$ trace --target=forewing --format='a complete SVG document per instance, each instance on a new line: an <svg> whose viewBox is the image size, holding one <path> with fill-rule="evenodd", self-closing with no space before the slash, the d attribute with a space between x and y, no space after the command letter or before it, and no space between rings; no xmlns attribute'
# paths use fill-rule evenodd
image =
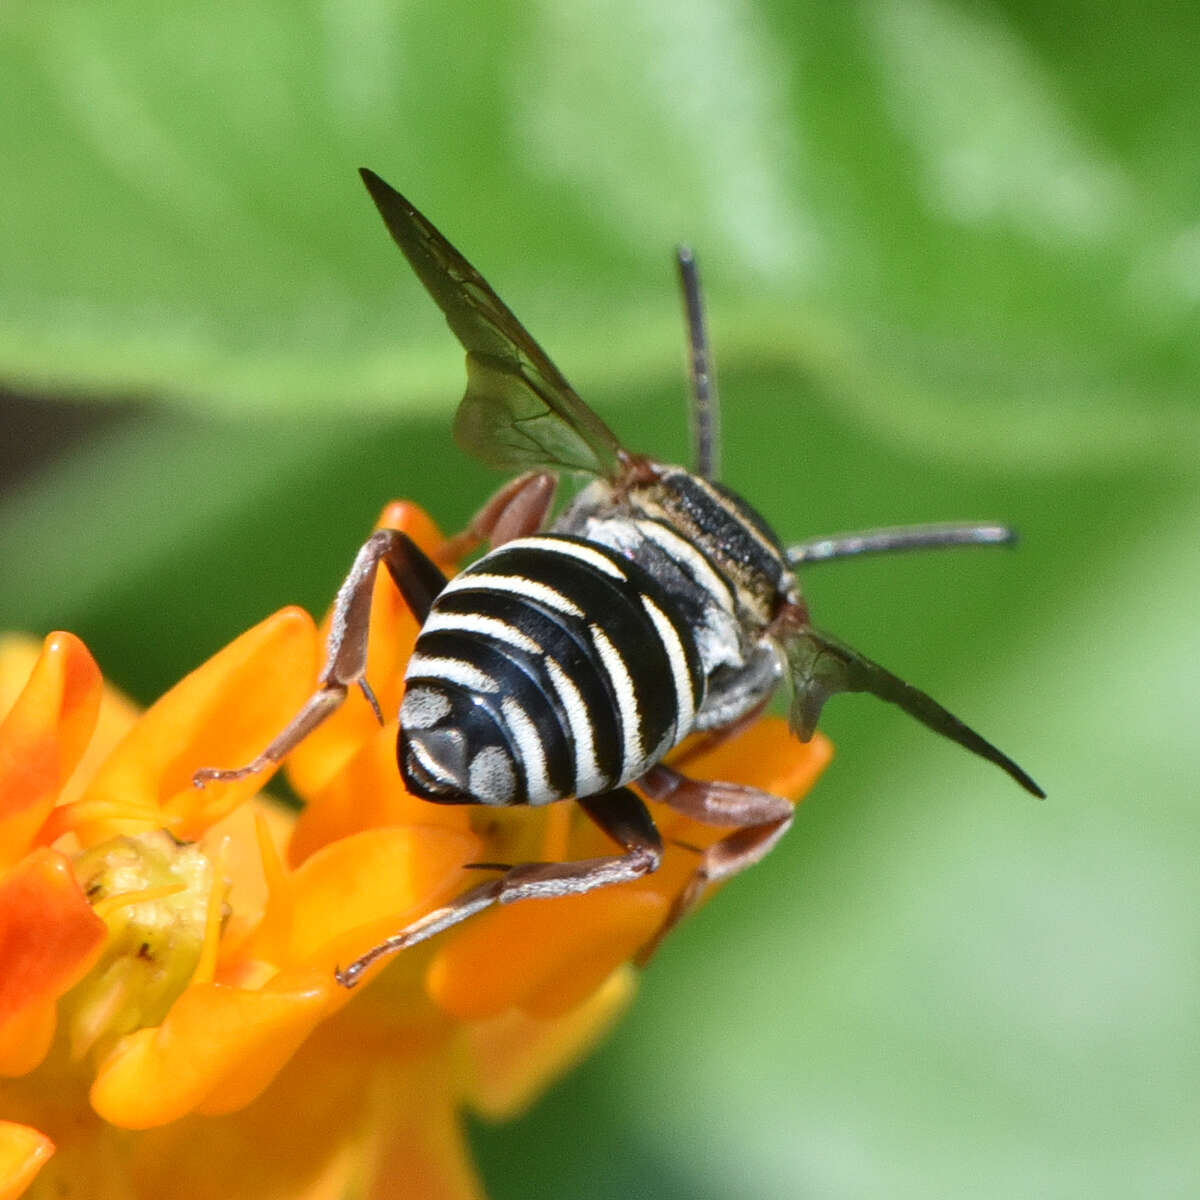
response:
<svg viewBox="0 0 1200 1200"><path fill-rule="evenodd" d="M505 469L568 469L610 476L615 474L621 447L612 432L578 396L544 352L485 281L423 215L373 172L363 168L360 173L392 236L431 296L442 310L452 331L467 351L468 387L455 417L454 437L462 449L490 465Z"/></svg>
<svg viewBox="0 0 1200 1200"><path fill-rule="evenodd" d="M901 708L926 726L998 766L1034 796L1044 797L1045 793L1022 768L926 694L906 683L876 663L832 637L806 627L792 635L785 646L793 688L790 724L796 735L806 742L813 735L823 705L830 696L839 692L868 692Z"/></svg>

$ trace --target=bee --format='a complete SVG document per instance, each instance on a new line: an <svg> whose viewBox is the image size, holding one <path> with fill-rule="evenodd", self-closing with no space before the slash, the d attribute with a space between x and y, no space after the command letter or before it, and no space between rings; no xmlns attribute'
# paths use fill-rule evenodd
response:
<svg viewBox="0 0 1200 1200"><path fill-rule="evenodd" d="M582 893L644 877L660 865L664 845L641 795L729 832L705 852L643 958L702 897L707 887L759 861L789 829L793 810L785 800L749 786L689 779L663 759L693 732L728 737L761 711L786 675L791 685L790 727L801 741L811 738L825 701L838 692L870 692L999 767L1036 797L1045 794L1017 764L928 696L814 625L794 573L797 567L866 553L1013 541L1005 526L971 523L885 528L785 546L748 502L717 481L718 408L695 260L685 248L677 253L688 329L695 468L691 471L629 451L581 398L483 278L414 206L366 168L361 176L391 235L466 351L467 386L453 425L458 447L493 467L520 473L488 501L453 544L462 551L487 543L489 550L449 581L404 532L382 528L365 542L337 595L320 685L295 718L255 760L237 769L200 769L194 783L240 778L276 764L358 686L384 720L364 675L373 584L381 564L422 626L406 671L397 743L398 766L407 790L433 803L508 806L574 800L621 852L581 861L492 865L496 874L382 942L336 974L348 988L378 959L425 940L493 904ZM590 478L559 515L552 515L557 479L563 473Z"/></svg>

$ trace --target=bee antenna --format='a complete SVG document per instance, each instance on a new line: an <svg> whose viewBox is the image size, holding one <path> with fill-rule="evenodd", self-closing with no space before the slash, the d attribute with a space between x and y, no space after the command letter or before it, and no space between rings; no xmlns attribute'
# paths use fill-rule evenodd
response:
<svg viewBox="0 0 1200 1200"><path fill-rule="evenodd" d="M790 546L784 552L790 565L797 566L860 555L964 546L1014 545L1017 539L1015 531L1007 526L994 523L963 522L889 527L813 539Z"/></svg>
<svg viewBox="0 0 1200 1200"><path fill-rule="evenodd" d="M694 255L688 246L681 245L675 250L687 324L691 424L694 452L695 473L706 479L716 479L719 472L720 442L720 412L714 365L709 348L702 292Z"/></svg>

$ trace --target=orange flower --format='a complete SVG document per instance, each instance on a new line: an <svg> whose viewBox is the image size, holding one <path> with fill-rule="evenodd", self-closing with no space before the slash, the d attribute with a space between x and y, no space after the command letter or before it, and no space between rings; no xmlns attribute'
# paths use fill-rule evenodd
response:
<svg viewBox="0 0 1200 1200"><path fill-rule="evenodd" d="M501 811L429 804L404 792L394 761L395 722L382 728L357 694L292 754L287 770L305 805L299 815L255 794L262 777L194 789L195 768L244 762L269 741L311 693L323 638L306 613L286 608L241 636L140 715L104 684L85 646L69 633L52 634L39 651L23 639L0 643L0 837L0 1200L18 1196L278 1198L481 1196L459 1124L464 1107L495 1120L516 1114L601 1035L629 1000L635 983L630 959L657 928L715 831L652 805L668 847L662 868L645 881L577 896L493 909L397 957L353 994L335 984L334 969L478 880L467 862L574 858L601 852L601 834L569 804ZM798 799L831 756L822 738L802 747L768 717L713 751L684 755L689 775L744 781ZM385 579L377 586L368 674L386 711L398 712L402 675L418 629ZM380 524L405 530L432 555L443 541L429 518L410 505L385 508Z"/></svg>

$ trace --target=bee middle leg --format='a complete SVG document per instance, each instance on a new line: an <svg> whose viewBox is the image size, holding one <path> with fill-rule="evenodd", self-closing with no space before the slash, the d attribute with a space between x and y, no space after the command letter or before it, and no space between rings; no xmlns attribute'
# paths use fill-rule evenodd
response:
<svg viewBox="0 0 1200 1200"><path fill-rule="evenodd" d="M464 531L448 539L441 548L439 556L451 560L458 559L474 550L486 540L493 548L516 538L530 535L541 529L553 502L557 484L556 476L547 472L528 472L511 481L496 492L470 521Z"/></svg>
<svg viewBox="0 0 1200 1200"><path fill-rule="evenodd" d="M429 913L336 972L337 981L347 988L355 986L365 969L379 959L423 941L494 904L507 904L523 900L583 894L595 889L640 878L657 870L662 858L662 840L642 800L627 788L576 800L597 825L623 848L622 854L565 862L522 863L507 867L499 877L473 887L448 904Z"/></svg>
<svg viewBox="0 0 1200 1200"><path fill-rule="evenodd" d="M376 531L361 548L336 597L326 651L326 661L315 692L284 730L251 762L236 768L202 768L193 774L194 786L203 787L207 782L235 780L261 771L282 760L296 745L343 703L350 685L359 684L382 722L377 702L365 682L368 634L375 576L380 563L384 565L418 621L424 622L435 597L447 583L443 573L406 534L389 528Z"/></svg>
<svg viewBox="0 0 1200 1200"><path fill-rule="evenodd" d="M696 821L720 827L733 827L733 831L702 852L695 871L673 903L663 924L652 940L643 947L636 958L639 965L646 965L670 930L701 902L708 888L759 862L786 833L793 819L793 806L781 797L748 786L716 781L694 780L660 763L636 781L645 795Z"/></svg>

